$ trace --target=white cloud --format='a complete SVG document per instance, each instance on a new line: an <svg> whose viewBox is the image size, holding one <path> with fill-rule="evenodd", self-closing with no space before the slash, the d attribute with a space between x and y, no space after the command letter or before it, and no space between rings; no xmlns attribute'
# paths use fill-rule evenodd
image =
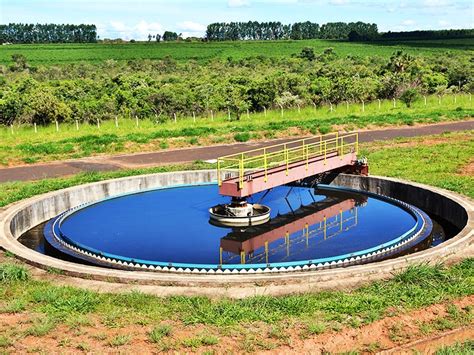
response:
<svg viewBox="0 0 474 355"><path fill-rule="evenodd" d="M135 39L138 40L144 40L148 39L148 35L150 34L154 35L159 34L163 34L164 30L163 26L159 23L155 22L149 22L142 20L134 25L128 25L121 21L110 21L110 26L107 30L107 26L102 24L98 29L98 33L101 38L121 38L125 40Z"/></svg>
<svg viewBox="0 0 474 355"><path fill-rule="evenodd" d="M177 24L177 25L180 30L194 32L202 32L206 30L206 25L191 21L184 21Z"/></svg>
<svg viewBox="0 0 474 355"><path fill-rule="evenodd" d="M351 2L348 0L330 0L329 2L330 4L339 6L343 5L347 5Z"/></svg>
<svg viewBox="0 0 474 355"><path fill-rule="evenodd" d="M415 21L411 19L406 19L408 20L403 20L401 23L402 26L412 26L416 24L416 22Z"/></svg>
<svg viewBox="0 0 474 355"><path fill-rule="evenodd" d="M450 22L445 20L439 20L438 23L440 26L449 26L450 24Z"/></svg>
<svg viewBox="0 0 474 355"><path fill-rule="evenodd" d="M424 0L423 2L423 6L428 7L444 7L449 5L449 2L445 0Z"/></svg>
<svg viewBox="0 0 474 355"><path fill-rule="evenodd" d="M241 7L250 6L250 1L248 0L228 0L228 6L231 7Z"/></svg>

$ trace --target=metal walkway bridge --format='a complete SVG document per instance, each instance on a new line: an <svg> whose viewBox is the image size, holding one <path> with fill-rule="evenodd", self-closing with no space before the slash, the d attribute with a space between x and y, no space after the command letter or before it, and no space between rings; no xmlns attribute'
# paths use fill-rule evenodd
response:
<svg viewBox="0 0 474 355"><path fill-rule="evenodd" d="M243 198L268 189L303 179L312 176L344 168L356 170L358 147L358 133L341 134L335 133L326 135L307 138L290 142L221 157L217 159L219 193L226 196Z"/></svg>

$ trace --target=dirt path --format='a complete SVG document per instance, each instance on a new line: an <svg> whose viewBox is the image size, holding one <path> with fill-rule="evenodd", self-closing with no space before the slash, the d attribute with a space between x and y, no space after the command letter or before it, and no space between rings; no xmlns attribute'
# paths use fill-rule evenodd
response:
<svg viewBox="0 0 474 355"><path fill-rule="evenodd" d="M265 141L189 148L156 152L109 156L102 156L43 164L39 164L0 169L0 182L37 180L45 178L51 178L76 174L81 172L96 171L110 171L129 168L139 168L162 165L187 163L199 160L210 160L222 155L226 155L248 149L254 149L293 140L296 138ZM411 137L438 134L454 131L474 130L474 120L410 127L402 127L365 131L359 131L359 142L365 142L393 139L399 137Z"/></svg>

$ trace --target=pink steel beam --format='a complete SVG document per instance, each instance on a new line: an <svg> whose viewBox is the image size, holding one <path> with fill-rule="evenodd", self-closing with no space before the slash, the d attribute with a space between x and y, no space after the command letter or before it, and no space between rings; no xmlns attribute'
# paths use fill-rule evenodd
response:
<svg viewBox="0 0 474 355"><path fill-rule="evenodd" d="M284 237L287 232L290 235L304 229L306 225L311 226L321 222L325 219L339 215L342 211L346 211L352 209L356 206L356 201L353 199L348 199L341 202L307 216L301 218L287 224L254 237L244 241L241 241L222 238L220 244L223 250L236 254L240 254L241 251L245 251L247 254L252 252L265 245L265 241L269 243Z"/></svg>
<svg viewBox="0 0 474 355"><path fill-rule="evenodd" d="M278 186L306 178L307 177L326 172L346 166L353 166L357 158L356 153L352 152L341 156L334 152L327 155L325 160L323 155L310 159L308 163L304 160L289 164L288 168L283 166L267 169L267 178L265 182L265 172L260 170L252 174L247 174L244 178L242 189L239 189L239 177L223 180L218 192L222 195L243 198L262 191Z"/></svg>

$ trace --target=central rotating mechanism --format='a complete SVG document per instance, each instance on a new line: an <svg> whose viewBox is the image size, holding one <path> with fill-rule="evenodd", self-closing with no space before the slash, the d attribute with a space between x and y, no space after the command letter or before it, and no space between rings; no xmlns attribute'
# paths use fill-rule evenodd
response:
<svg viewBox="0 0 474 355"><path fill-rule="evenodd" d="M249 204L245 198L233 197L230 204L220 204L210 208L209 210L211 223L224 226L242 226L259 225L267 222L270 218L270 208L267 206L259 204Z"/></svg>

